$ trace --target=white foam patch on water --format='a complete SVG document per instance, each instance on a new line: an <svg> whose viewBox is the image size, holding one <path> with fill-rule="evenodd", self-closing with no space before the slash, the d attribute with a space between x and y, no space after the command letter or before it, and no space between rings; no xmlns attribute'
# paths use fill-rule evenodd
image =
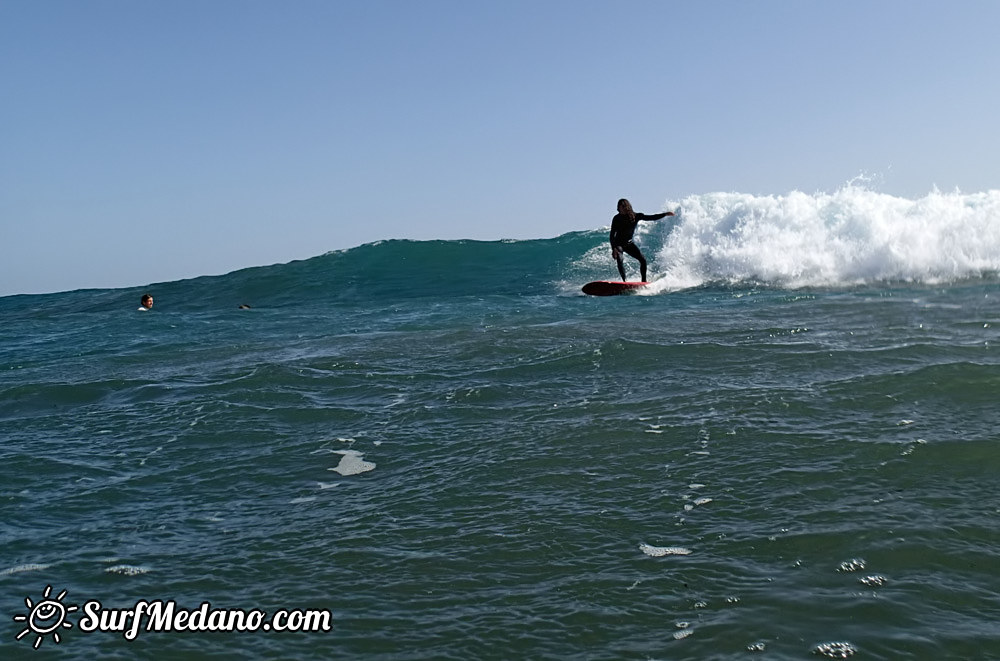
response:
<svg viewBox="0 0 1000 661"><path fill-rule="evenodd" d="M51 566L47 564L28 563L19 565L0 571L0 576L7 576L15 574L33 571L39 571L47 569Z"/></svg>
<svg viewBox="0 0 1000 661"><path fill-rule="evenodd" d="M862 570L866 568L866 561L861 558L854 558L841 562L838 568L838 571L845 572L853 572Z"/></svg>
<svg viewBox="0 0 1000 661"><path fill-rule="evenodd" d="M105 569L106 574L107 573L117 574L127 576L135 576L148 573L150 569L146 567L124 564L120 564Z"/></svg>
<svg viewBox="0 0 1000 661"><path fill-rule="evenodd" d="M355 450L335 451L343 457L336 467L328 469L345 476L354 475L370 471L376 468L376 463L363 460L363 453Z"/></svg>
<svg viewBox="0 0 1000 661"><path fill-rule="evenodd" d="M1000 271L1000 189L975 194L932 192L919 199L906 199L849 185L833 193L801 193L764 196L736 193L715 193L688 197L678 202L667 201L665 208L681 207L680 218L670 223L640 223L649 227L639 240L644 248L662 243L651 264L655 282L650 293L689 288L712 282L755 281L785 287L838 286L889 281L938 283Z"/></svg>
<svg viewBox="0 0 1000 661"><path fill-rule="evenodd" d="M639 543L639 550L651 557L661 557L673 555L689 555L693 552L691 550L683 547L677 547L673 546L669 547L662 547L654 546L644 543Z"/></svg>
<svg viewBox="0 0 1000 661"><path fill-rule="evenodd" d="M813 647L812 652L817 655L838 659L844 659L852 657L857 653L857 649L850 642L842 641L837 641L819 644Z"/></svg>
<svg viewBox="0 0 1000 661"><path fill-rule="evenodd" d="M887 583L887 579L883 576L879 575L871 575L858 579L860 583L869 587L882 587Z"/></svg>

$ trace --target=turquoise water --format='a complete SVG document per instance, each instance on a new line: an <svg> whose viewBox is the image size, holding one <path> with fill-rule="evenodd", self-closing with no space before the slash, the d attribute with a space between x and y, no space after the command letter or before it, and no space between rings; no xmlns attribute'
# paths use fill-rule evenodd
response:
<svg viewBox="0 0 1000 661"><path fill-rule="evenodd" d="M4 619L0 654L6 658L740 659L751 658L1000 659L1000 453L996 396L1000 381L997 271L976 267L943 275L939 267L962 251L928 257L899 278L871 277L893 254L854 229L859 266L797 274L820 282L788 282L772 241L755 253L742 241L743 262L724 251L749 221L785 240L791 228L761 211L775 200L763 199L746 216L717 212L714 240L693 214L639 236L660 281L653 295L600 298L579 295L579 284L615 275L602 230L521 242L383 242L298 262L133 289L0 298L0 600ZM134 640L77 625L86 601L127 609L140 600L173 600L183 608L326 610L333 616L326 632L143 632ZM76 606L57 642L12 619L42 600L46 585ZM149 289L157 299L153 312L137 313L138 295Z"/></svg>

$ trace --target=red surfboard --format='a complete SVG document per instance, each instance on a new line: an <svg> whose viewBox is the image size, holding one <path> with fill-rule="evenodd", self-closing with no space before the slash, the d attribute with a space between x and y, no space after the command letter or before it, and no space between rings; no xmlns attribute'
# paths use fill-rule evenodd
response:
<svg viewBox="0 0 1000 661"><path fill-rule="evenodd" d="M583 293L596 296L606 296L633 293L650 284L649 282L633 282L611 281L596 281L585 284L582 289Z"/></svg>

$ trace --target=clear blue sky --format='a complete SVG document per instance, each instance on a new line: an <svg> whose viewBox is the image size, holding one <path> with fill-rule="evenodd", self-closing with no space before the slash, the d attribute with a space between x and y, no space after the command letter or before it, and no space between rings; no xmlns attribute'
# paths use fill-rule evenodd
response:
<svg viewBox="0 0 1000 661"><path fill-rule="evenodd" d="M629 197L640 211L658 212L666 201L716 191L775 194L834 190L861 173L878 174L881 192L913 198L937 188L970 192L1000 188L1000 1L765 0L743 1L523 0L0 0L0 295L101 287L125 287L290 261L385 238L538 238L608 225L618 197Z"/></svg>

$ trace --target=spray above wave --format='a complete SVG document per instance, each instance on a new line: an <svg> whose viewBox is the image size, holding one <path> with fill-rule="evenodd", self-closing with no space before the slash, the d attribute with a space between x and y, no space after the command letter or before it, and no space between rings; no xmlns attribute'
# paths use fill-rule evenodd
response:
<svg viewBox="0 0 1000 661"><path fill-rule="evenodd" d="M650 227L642 240L657 248L658 291L686 288L714 282L760 282L779 287L840 286L892 281L938 283L1000 273L1000 190L971 194L933 192L920 199L910 200L850 186L836 192L810 194L794 192L781 196L759 196L735 193L716 193L689 197L677 203L683 211L679 222Z"/></svg>

